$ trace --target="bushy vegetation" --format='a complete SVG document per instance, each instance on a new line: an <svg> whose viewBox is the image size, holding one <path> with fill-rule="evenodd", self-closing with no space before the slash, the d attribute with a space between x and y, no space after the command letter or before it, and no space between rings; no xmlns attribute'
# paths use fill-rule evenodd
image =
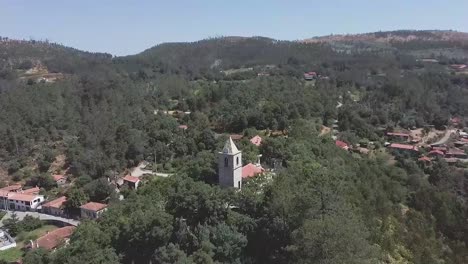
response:
<svg viewBox="0 0 468 264"><path fill-rule="evenodd" d="M382 143L384 130L427 126L444 127L452 116L468 116L468 77L455 75L444 65L452 59L437 57L442 63L424 64L412 56L416 42L392 43L390 49L366 48L339 50L336 45L281 42L263 38L221 38L192 43L166 44L155 47L135 56L113 59L103 55L83 54L54 45L40 45L49 52L47 67L70 75L55 83L30 84L14 79L16 72L32 66L25 61L46 60L34 45L18 44L11 56L19 61L4 65L0 88L0 163L13 177L49 187L50 179L40 173L50 174L50 165L58 154L64 154L74 185L67 193L66 211L73 212L86 201L111 201L111 207L98 222L83 222L74 233L68 246L53 253L34 251L26 255L23 263L464 263L468 261L467 238L466 171L447 166L442 160L431 168L422 168L410 159L398 158L392 166L385 155L353 156L337 148L328 137L318 137L322 125L330 126L337 118L341 137L352 143L374 141L377 147ZM276 174L252 179L239 193L216 186L216 155L229 133L242 133L248 137L236 144L244 151L244 163L253 162L260 152L266 165L281 164ZM169 178L151 180L136 192L128 192L124 201L118 202L108 182L142 161L147 161L158 170L175 173ZM265 137L260 149L253 147L247 139L257 134L268 135L273 131L289 137ZM313 70L321 76L308 83L302 79L303 72ZM419 46L420 50L433 49L433 42ZM179 129L180 124L189 125L187 130ZM439 42L442 49L448 44Z"/></svg>

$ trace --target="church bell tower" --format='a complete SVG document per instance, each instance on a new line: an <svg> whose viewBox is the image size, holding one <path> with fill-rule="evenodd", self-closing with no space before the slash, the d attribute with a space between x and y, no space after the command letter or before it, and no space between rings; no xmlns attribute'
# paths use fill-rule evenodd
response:
<svg viewBox="0 0 468 264"><path fill-rule="evenodd" d="M218 169L219 185L225 187L232 187L241 189L242 185L242 152L238 150L231 137L226 141L224 146L223 151L218 153Z"/></svg>

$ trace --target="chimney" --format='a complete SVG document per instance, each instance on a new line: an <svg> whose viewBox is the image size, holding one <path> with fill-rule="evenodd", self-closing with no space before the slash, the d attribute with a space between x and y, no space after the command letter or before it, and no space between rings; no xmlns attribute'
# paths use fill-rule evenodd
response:
<svg viewBox="0 0 468 264"><path fill-rule="evenodd" d="M260 160L262 156L262 154L258 155L257 156L257 160L255 165L258 167L262 166L261 165L261 160Z"/></svg>

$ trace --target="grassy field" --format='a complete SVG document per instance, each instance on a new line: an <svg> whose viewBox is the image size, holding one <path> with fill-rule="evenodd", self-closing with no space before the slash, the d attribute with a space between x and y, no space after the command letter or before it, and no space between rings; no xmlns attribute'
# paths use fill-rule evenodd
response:
<svg viewBox="0 0 468 264"><path fill-rule="evenodd" d="M53 225L45 225L35 230L28 232L23 232L21 233L16 237L17 247L3 251L0 251L0 260L2 260L8 262L12 262L19 259L23 254L23 248L30 240L34 240L50 231L57 229L59 227L57 227Z"/></svg>

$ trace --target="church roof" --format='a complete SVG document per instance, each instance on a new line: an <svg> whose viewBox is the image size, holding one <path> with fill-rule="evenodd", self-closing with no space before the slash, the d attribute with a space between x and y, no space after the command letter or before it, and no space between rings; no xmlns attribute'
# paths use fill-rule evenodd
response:
<svg viewBox="0 0 468 264"><path fill-rule="evenodd" d="M233 141L231 137L229 137L229 138L226 142L223 149L223 153L228 154L234 154L239 153L239 151Z"/></svg>

